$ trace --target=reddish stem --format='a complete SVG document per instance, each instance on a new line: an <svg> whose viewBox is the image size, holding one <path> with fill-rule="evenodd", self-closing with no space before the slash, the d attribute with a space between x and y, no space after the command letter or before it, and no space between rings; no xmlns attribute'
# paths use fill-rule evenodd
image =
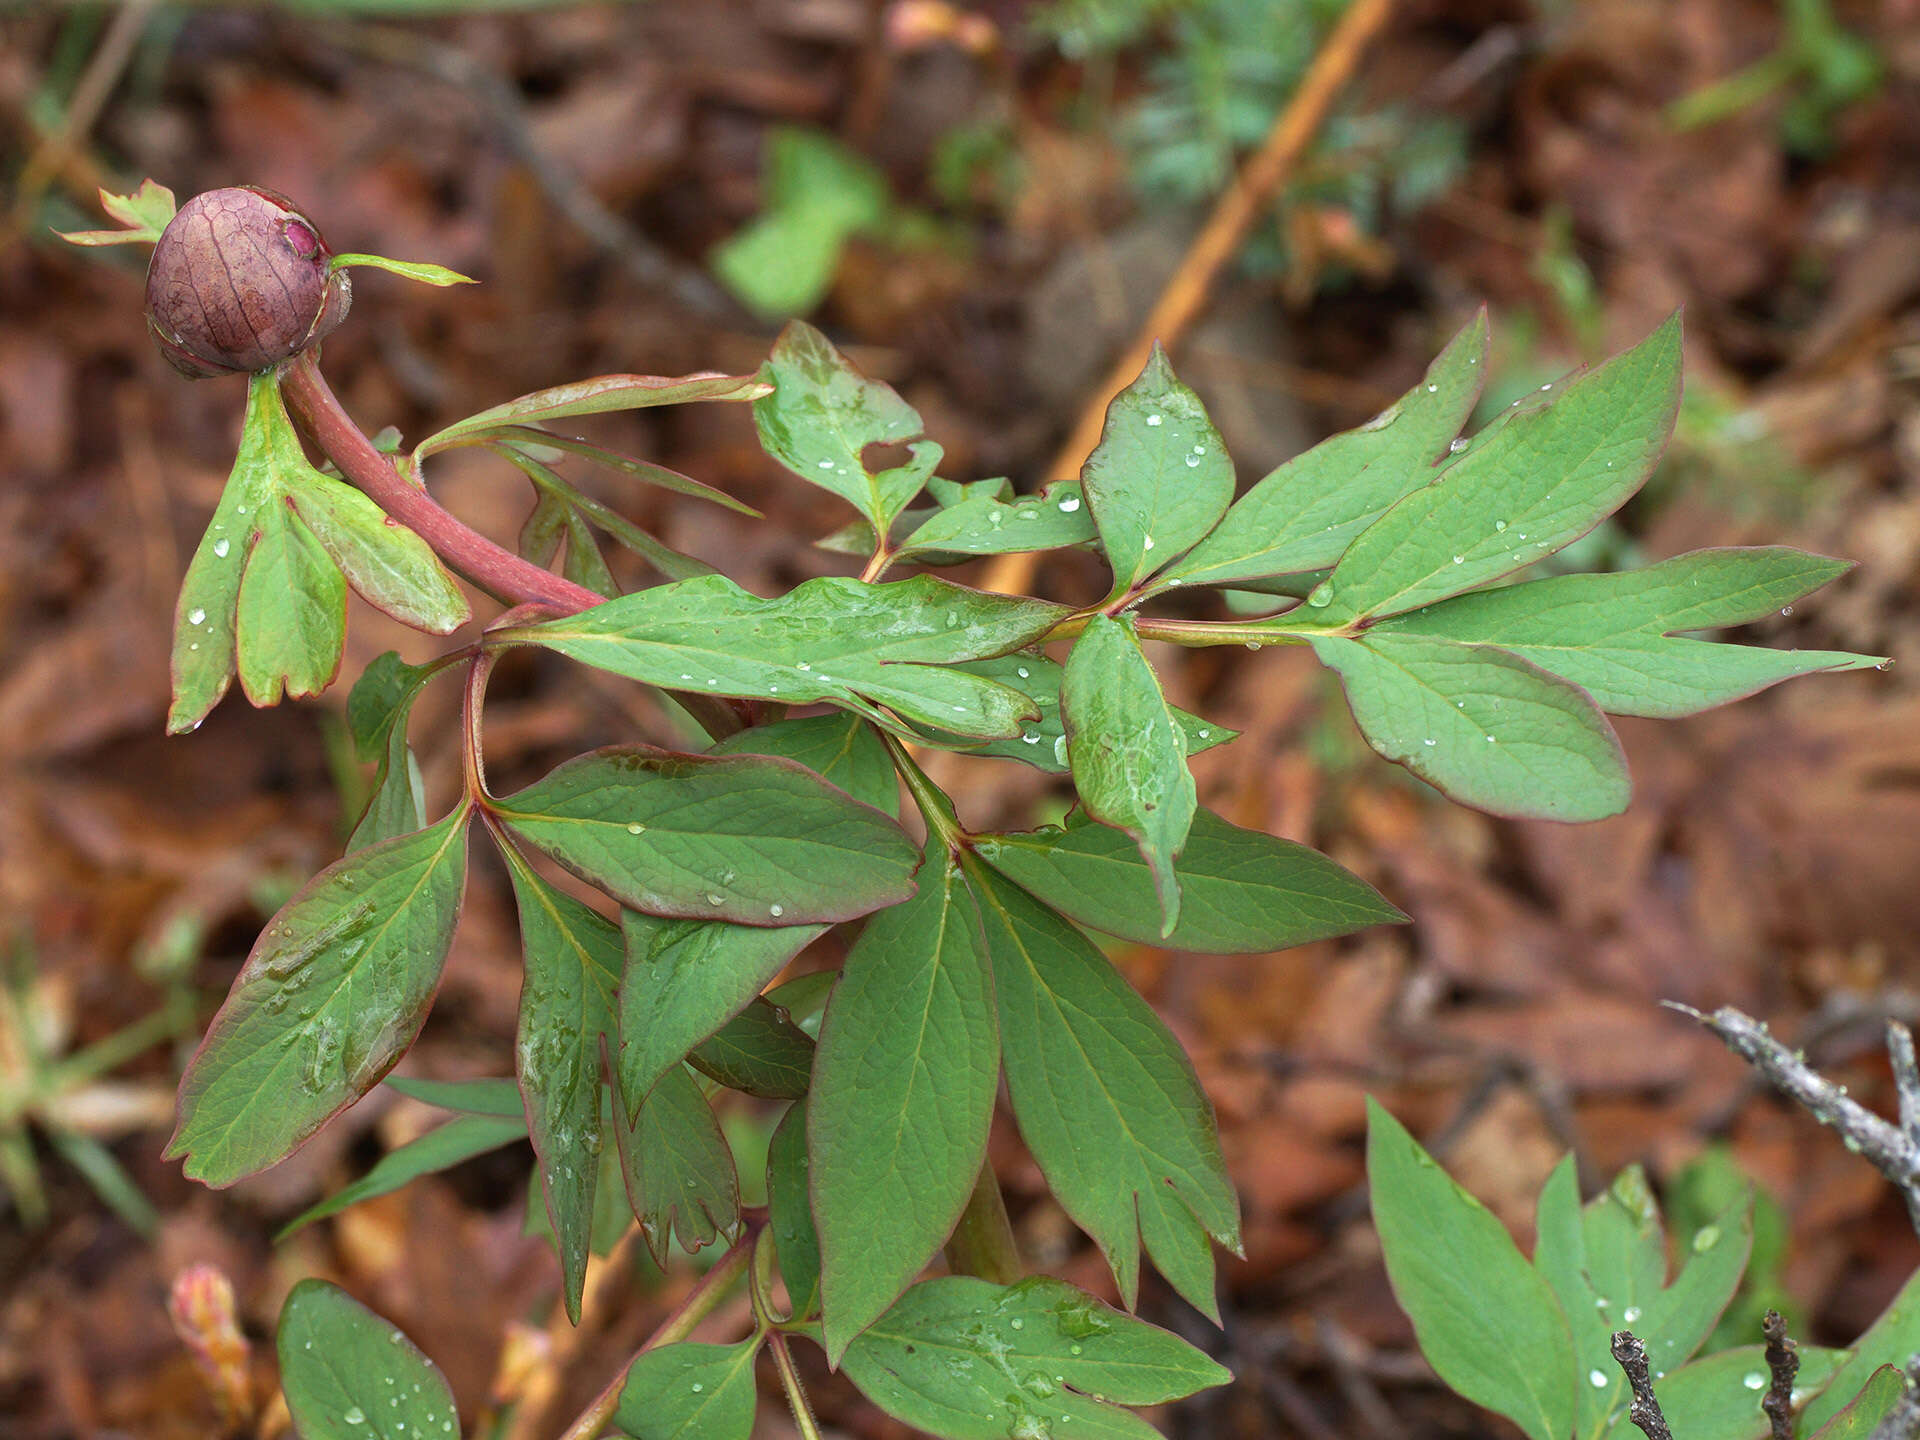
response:
<svg viewBox="0 0 1920 1440"><path fill-rule="evenodd" d="M602 603L604 597L528 561L483 536L439 505L423 488L407 481L390 458L377 450L346 412L307 350L283 373L283 393L297 418L346 477L395 520L418 533L443 560L475 585L506 604L534 604L561 614L573 614Z"/></svg>

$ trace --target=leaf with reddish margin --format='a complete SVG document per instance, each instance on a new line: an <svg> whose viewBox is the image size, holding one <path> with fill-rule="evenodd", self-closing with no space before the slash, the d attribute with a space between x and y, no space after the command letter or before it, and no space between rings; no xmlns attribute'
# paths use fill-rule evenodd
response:
<svg viewBox="0 0 1920 1440"><path fill-rule="evenodd" d="M677 378L619 374L600 376L527 394L470 416L430 436L414 449L415 463L435 451L469 442L489 431L580 416L700 401L752 401L771 392L771 386L756 376L732 376L711 372L701 372Z"/></svg>
<svg viewBox="0 0 1920 1440"><path fill-rule="evenodd" d="M658 1263L665 1264L669 1234L676 1234L683 1248L693 1252L723 1235L733 1239L740 1224L738 1183L732 1153L697 1078L684 1066L675 1066L655 1085L631 1127L624 1120L625 1105L616 1093L613 1120L625 1186L649 1250Z"/></svg>
<svg viewBox="0 0 1920 1440"><path fill-rule="evenodd" d="M179 1122L166 1154L186 1158L185 1175L219 1189L278 1162L379 1081L410 1047L426 1018L452 939L465 880L467 811L464 806L432 826L352 854L322 872L270 921L188 1067L180 1087Z"/></svg>

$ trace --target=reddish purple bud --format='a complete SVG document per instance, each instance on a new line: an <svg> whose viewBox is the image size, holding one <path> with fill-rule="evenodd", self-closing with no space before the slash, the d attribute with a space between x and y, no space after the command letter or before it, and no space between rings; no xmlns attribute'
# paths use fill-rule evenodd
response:
<svg viewBox="0 0 1920 1440"><path fill-rule="evenodd" d="M330 333L346 316L352 295L346 272L328 273L330 252L318 230L286 197L252 186L203 192L182 205L159 239L149 267L146 297L148 325L164 357L187 377L199 378L264 370L290 358Z"/></svg>

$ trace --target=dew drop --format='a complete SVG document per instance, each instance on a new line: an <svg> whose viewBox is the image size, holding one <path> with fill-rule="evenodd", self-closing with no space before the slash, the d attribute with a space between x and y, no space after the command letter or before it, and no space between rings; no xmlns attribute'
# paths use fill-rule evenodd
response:
<svg viewBox="0 0 1920 1440"><path fill-rule="evenodd" d="M1758 1372L1748 1372L1743 1376L1742 1383L1749 1391L1758 1391L1764 1388L1766 1384L1766 1377Z"/></svg>
<svg viewBox="0 0 1920 1440"><path fill-rule="evenodd" d="M1594 1388L1601 1389L1606 1388L1608 1381L1607 1376L1598 1369L1592 1369L1588 1377L1590 1383Z"/></svg>
<svg viewBox="0 0 1920 1440"><path fill-rule="evenodd" d="M1622 1313L1622 1322L1627 1325L1631 1325L1637 1322L1641 1317L1642 1311L1638 1306L1628 1306Z"/></svg>
<svg viewBox="0 0 1920 1440"><path fill-rule="evenodd" d="M725 903L724 897L716 893L709 893L706 898L709 904L715 906L720 906Z"/></svg>
<svg viewBox="0 0 1920 1440"><path fill-rule="evenodd" d="M1505 520L1501 519L1495 521L1495 527L1497 532L1503 532L1508 528L1508 524Z"/></svg>
<svg viewBox="0 0 1920 1440"><path fill-rule="evenodd" d="M796 670L803 672L807 672L811 670L811 665L805 662L797 663Z"/></svg>
<svg viewBox="0 0 1920 1440"><path fill-rule="evenodd" d="M1206 446L1199 444L1195 444L1192 448L1193 455L1204 456L1207 452Z"/></svg>
<svg viewBox="0 0 1920 1440"><path fill-rule="evenodd" d="M1426 392L1430 394L1437 393L1438 388L1437 383L1429 383L1426 387Z"/></svg>
<svg viewBox="0 0 1920 1440"><path fill-rule="evenodd" d="M691 1391L696 1394L702 1393L704 1389L704 1385L698 1381L691 1384Z"/></svg>
<svg viewBox="0 0 1920 1440"><path fill-rule="evenodd" d="M1017 668L1017 675L1021 678L1030 678L1030 672L1028 668L1023 665Z"/></svg>
<svg viewBox="0 0 1920 1440"><path fill-rule="evenodd" d="M1017 1317L1010 1321L1011 1328L1017 1331L1024 1328L1024 1321Z"/></svg>
<svg viewBox="0 0 1920 1440"><path fill-rule="evenodd" d="M1146 424L1150 427L1159 428L1164 422L1164 417L1158 414L1150 414L1146 420Z"/></svg>
<svg viewBox="0 0 1920 1440"><path fill-rule="evenodd" d="M780 904L776 903L769 906L769 912L770 916L777 919L784 915L784 906Z"/></svg>
<svg viewBox="0 0 1920 1440"><path fill-rule="evenodd" d="M1310 606L1316 608L1324 608L1331 603L1334 593L1332 583L1328 580L1316 586L1307 597L1306 603Z"/></svg>
<svg viewBox="0 0 1920 1440"><path fill-rule="evenodd" d="M1204 740L1209 738L1211 733L1210 729L1206 727L1200 727L1196 732L1198 738Z"/></svg>
<svg viewBox="0 0 1920 1440"><path fill-rule="evenodd" d="M1422 742L1425 747L1434 747L1438 742L1433 738L1424 738Z"/></svg>
<svg viewBox="0 0 1920 1440"><path fill-rule="evenodd" d="M644 833L646 827L638 822L631 822L626 827L627 833L637 836Z"/></svg>
<svg viewBox="0 0 1920 1440"><path fill-rule="evenodd" d="M1070 1346L1070 1354L1077 1357L1083 1353L1083 1347L1079 1344L1075 1343Z"/></svg>
<svg viewBox="0 0 1920 1440"><path fill-rule="evenodd" d="M226 558L230 550L230 543L228 539L222 538L215 541L212 547L213 554L218 558Z"/></svg>
<svg viewBox="0 0 1920 1440"><path fill-rule="evenodd" d="M1261 647L1260 642L1251 640L1245 643L1245 648L1250 651L1258 651Z"/></svg>
<svg viewBox="0 0 1920 1440"><path fill-rule="evenodd" d="M1143 539L1143 550L1150 551L1155 547L1155 542L1152 536L1145 536Z"/></svg>
<svg viewBox="0 0 1920 1440"><path fill-rule="evenodd" d="M1200 457L1198 454L1190 453L1184 457L1184 462L1187 468L1197 468L1200 462Z"/></svg>
<svg viewBox="0 0 1920 1440"><path fill-rule="evenodd" d="M1793 606L1787 605L1781 609L1780 614L1784 617L1790 617L1793 613Z"/></svg>
<svg viewBox="0 0 1920 1440"><path fill-rule="evenodd" d="M835 468L835 462L829 459L824 459L817 462L819 469L831 471Z"/></svg>
<svg viewBox="0 0 1920 1440"><path fill-rule="evenodd" d="M1464 563L1464 556L1456 553L1452 558L1452 564L1459 565Z"/></svg>
<svg viewBox="0 0 1920 1440"><path fill-rule="evenodd" d="M1028 732L1021 736L1023 743L1030 745L1035 745L1039 743L1042 737L1038 733Z"/></svg>
<svg viewBox="0 0 1920 1440"><path fill-rule="evenodd" d="M1552 383L1545 383L1540 388L1542 392L1550 391L1552 388Z"/></svg>
<svg viewBox="0 0 1920 1440"><path fill-rule="evenodd" d="M198 642L190 642L189 647L190 651L196 651L200 648Z"/></svg>
<svg viewBox="0 0 1920 1440"><path fill-rule="evenodd" d="M1457 454L1469 448L1471 442L1467 438L1461 437L1451 441L1449 445L1449 453Z"/></svg>
<svg viewBox="0 0 1920 1440"><path fill-rule="evenodd" d="M1071 495L1062 499L1059 503L1059 508L1062 512L1069 513L1077 511L1082 503L1080 497Z"/></svg>
<svg viewBox="0 0 1920 1440"><path fill-rule="evenodd" d="M1713 1248L1718 1243L1721 1233L1716 1225L1708 1225L1700 1229L1692 1239L1692 1248L1695 1253L1703 1253Z"/></svg>
<svg viewBox="0 0 1920 1440"><path fill-rule="evenodd" d="M364 1413L359 1407L353 1406L343 1412L341 1418L346 1424L355 1426L364 1425L366 1418Z"/></svg>

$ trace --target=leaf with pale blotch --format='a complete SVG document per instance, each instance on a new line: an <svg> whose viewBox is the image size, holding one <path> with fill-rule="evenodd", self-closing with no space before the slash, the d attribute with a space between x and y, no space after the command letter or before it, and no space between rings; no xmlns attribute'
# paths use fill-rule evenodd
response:
<svg viewBox="0 0 1920 1440"><path fill-rule="evenodd" d="M656 1083L631 1126L624 1122L624 1107L616 1093L614 1126L628 1199L641 1225L643 1237L656 1262L664 1265L670 1235L677 1237L683 1249L694 1251L723 1236L731 1239L739 1228L739 1186L732 1154L697 1078L683 1066L675 1066Z"/></svg>
<svg viewBox="0 0 1920 1440"><path fill-rule="evenodd" d="M1082 801L1091 817L1133 836L1153 876L1162 913L1161 935L1169 935L1177 925L1181 902L1175 863L1185 844L1197 805L1195 782L1188 767L1183 736L1162 693L1157 676L1141 650L1131 620L1094 615L1074 645L1064 670L1062 712L1067 739L1067 757Z"/></svg>
<svg viewBox="0 0 1920 1440"><path fill-rule="evenodd" d="M1746 696L1790 678L1823 671L1859 669L1884 663L1882 658L1844 652L1772 649L1683 638L1675 632L1711 630L1754 620L1784 608L1845 572L1849 564L1783 547L1697 550L1635 571L1559 576L1461 596L1382 622L1372 633L1405 633L1500 647L1585 689L1602 709L1613 713L1664 718L1687 716Z"/></svg>
<svg viewBox="0 0 1920 1440"><path fill-rule="evenodd" d="M1161 936L1162 917L1155 882L1137 846L1126 835L1075 813L1064 828L978 837L975 853L1043 901L1084 925L1136 942L1206 953L1260 953L1347 934L1378 923L1402 923L1408 918L1364 882L1310 847L1235 826L1200 808L1176 868L1182 896L1181 919L1170 935Z"/></svg>
<svg viewBox="0 0 1920 1440"><path fill-rule="evenodd" d="M1562 1306L1545 1278L1525 1261L1500 1221L1445 1173L1396 1120L1369 1097L1367 1166L1375 1225L1394 1294L1412 1322L1420 1348L1441 1379L1462 1396L1511 1419L1533 1440L1568 1440L1576 1414L1575 1356Z"/></svg>
<svg viewBox="0 0 1920 1440"><path fill-rule="evenodd" d="M1550 400L1516 415L1467 449L1439 478L1396 503L1351 544L1329 578L1309 599L1324 625L1343 625L1358 619L1404 613L1487 584L1559 550L1597 525L1640 489L1667 444L1680 398L1680 328L1677 314L1636 347L1556 389Z"/></svg>
<svg viewBox="0 0 1920 1440"><path fill-rule="evenodd" d="M335 1286L311 1277L295 1284L280 1313L277 1342L282 1389L295 1430L305 1440L438 1440L458 1433L458 1414L452 1391L439 1369L399 1330Z"/></svg>
<svg viewBox="0 0 1920 1440"><path fill-rule="evenodd" d="M1082 933L1006 879L977 864L968 873L985 921L1009 1094L1020 1130L1061 1206L1101 1245L1127 1305L1136 1301L1141 1244L1174 1287L1199 1310L1218 1317L1210 1237L1237 1252L1240 1240L1237 1206L1220 1151L1214 1114L1187 1056L1169 1030Z"/></svg>
<svg viewBox="0 0 1920 1440"><path fill-rule="evenodd" d="M168 1149L169 1157L186 1157L185 1174L219 1189L283 1159L333 1116L367 1092L410 1047L426 1017L451 941L465 881L467 812L462 808L431 827L352 854L322 872L270 921L188 1066L180 1088L179 1123Z"/></svg>
<svg viewBox="0 0 1920 1440"><path fill-rule="evenodd" d="M926 862L917 896L872 918L847 957L823 1024L809 1103L809 1180L823 1256L822 1291L826 1349L836 1363L850 1340L893 1302L946 1241L972 1189L983 1158L999 1070L999 1041L978 908L956 871L935 851Z"/></svg>
<svg viewBox="0 0 1920 1440"><path fill-rule="evenodd" d="M663 920L629 911L622 916L626 957L618 1000L621 1041L617 1063L630 1116L650 1094L655 1084L749 1005L758 994L803 947L825 931L822 925L763 928L712 922Z"/></svg>
<svg viewBox="0 0 1920 1440"><path fill-rule="evenodd" d="M825 700L891 726L886 706L910 721L980 737L1012 736L1033 710L1028 699L1013 690L950 667L956 662L1006 654L1035 642L1067 613L1063 606L967 589L926 575L878 585L833 576L809 581L775 600L763 600L718 575L663 585L613 600L575 616L503 632L515 642L541 645L596 667L664 688L799 704Z"/></svg>
<svg viewBox="0 0 1920 1440"><path fill-rule="evenodd" d="M612 1422L634 1440L750 1440L758 1398L754 1378L754 1359L762 1341L758 1335L732 1345L679 1342L645 1350L631 1362Z"/></svg>
<svg viewBox="0 0 1920 1440"><path fill-rule="evenodd" d="M855 1385L882 1410L917 1429L951 1440L1002 1440L1006 1437L1080 1437L1084 1440L1152 1440L1160 1432L1117 1405L1158 1405L1232 1381L1231 1373L1185 1341L1049 1277L1034 1277L1009 1288L967 1276L946 1276L917 1285L848 1348L843 1368Z"/></svg>
<svg viewBox="0 0 1920 1440"><path fill-rule="evenodd" d="M753 403L761 444L768 454L800 478L840 496L859 510L878 534L887 534L895 517L924 486L943 455L942 446L921 438L925 428L918 413L890 387L861 375L819 331L797 319L783 329L760 375L773 389ZM869 470L864 457L869 445L906 443L910 458L904 464L879 471Z"/></svg>
<svg viewBox="0 0 1920 1440"><path fill-rule="evenodd" d="M1487 366L1487 326L1485 309L1441 352L1420 383L1370 423L1332 437L1279 467L1252 487L1198 546L1154 582L1156 590L1173 585L1231 585L1331 567L1357 536L1395 502L1436 478L1436 470L1480 396Z"/></svg>
<svg viewBox="0 0 1920 1440"><path fill-rule="evenodd" d="M844 713L792 718L747 728L714 744L711 754L756 754L778 756L802 764L855 799L897 818L900 806L898 776L885 744L871 726L858 716Z"/></svg>
<svg viewBox="0 0 1920 1440"><path fill-rule="evenodd" d="M619 983L622 956L620 932L612 923L542 879L512 845L501 838L499 848L513 886L519 917L525 968L516 1035L516 1069L563 1278L563 1297L569 1316L577 1325L595 1211L596 1188L605 1138L602 1126L602 1038L614 1033L614 994Z"/></svg>
<svg viewBox="0 0 1920 1440"><path fill-rule="evenodd" d="M544 424L571 417L701 401L750 401L767 393L767 387L759 378L705 372L679 377L659 377L624 374L604 375L539 391L496 406L451 425L424 440L414 451L416 461L451 445L470 443L484 433L506 427Z"/></svg>
<svg viewBox="0 0 1920 1440"><path fill-rule="evenodd" d="M956 750L970 755L1016 760L1051 774L1068 774L1066 735L1060 707L1065 668L1043 655L1029 650L983 660L958 662L956 668L1017 691L1026 697L1039 717L1022 724L1016 737L984 741L936 728L920 730L915 739L932 747ZM1168 707L1188 755L1195 754L1230 742L1240 733L1174 706Z"/></svg>
<svg viewBox="0 0 1920 1440"><path fill-rule="evenodd" d="M1569 821L1591 821L1620 813L1632 797L1625 757L1611 725L1583 690L1502 649L1374 630L1357 639L1317 638L1311 643L1320 660L1341 675L1355 719L1371 747L1461 802L1501 815Z"/></svg>
<svg viewBox="0 0 1920 1440"><path fill-rule="evenodd" d="M1220 436L1195 393L1177 379L1157 343L1141 375L1111 402L1099 444L1088 459L1082 475L1084 493L1115 578L1114 596L1124 594L1149 574L1180 558L1219 522L1233 498L1235 472Z"/></svg>
<svg viewBox="0 0 1920 1440"><path fill-rule="evenodd" d="M918 856L899 825L790 761L760 756L695 756L634 746L608 748L568 761L523 790L489 803L493 811L513 834L634 910L670 918L709 918L771 928L851 919L907 897Z"/></svg>

